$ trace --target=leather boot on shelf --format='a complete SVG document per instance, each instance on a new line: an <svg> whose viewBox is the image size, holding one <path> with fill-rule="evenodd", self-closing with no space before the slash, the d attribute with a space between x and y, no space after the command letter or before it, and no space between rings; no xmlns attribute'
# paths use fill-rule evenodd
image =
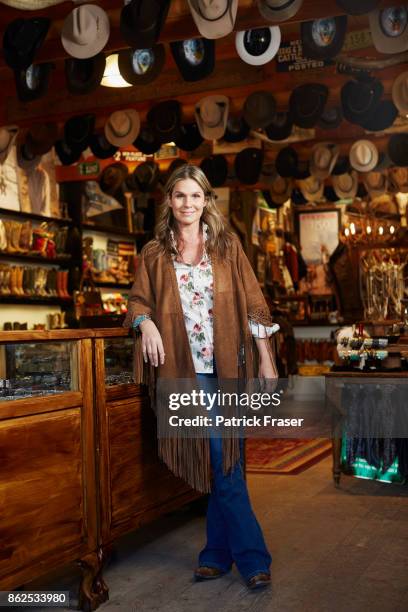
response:
<svg viewBox="0 0 408 612"><path fill-rule="evenodd" d="M21 232L22 227L22 223L15 221L17 222L13 222L12 229L11 239L12 241L12 245L15 251L20 253L24 251L19 247Z"/></svg>
<svg viewBox="0 0 408 612"><path fill-rule="evenodd" d="M23 252L28 253L30 249L32 240L32 222L29 220L22 224L19 246Z"/></svg>
<svg viewBox="0 0 408 612"><path fill-rule="evenodd" d="M68 298L70 298L71 297L68 291L68 280L69 272L68 270L64 270L63 272L62 270L62 285L63 297Z"/></svg>
<svg viewBox="0 0 408 612"><path fill-rule="evenodd" d="M8 330L12 330L13 329L12 324L11 322L5 322L3 325L3 329L4 331Z"/></svg>
<svg viewBox="0 0 408 612"><path fill-rule="evenodd" d="M4 283L5 285L5 270L3 266L0 266L0 295L6 295L5 290Z"/></svg>
<svg viewBox="0 0 408 612"><path fill-rule="evenodd" d="M13 322L13 330L19 330L21 329L20 322Z"/></svg>
<svg viewBox="0 0 408 612"><path fill-rule="evenodd" d="M23 279L22 281L24 293L27 296L31 295L30 278L30 268L24 267L23 272Z"/></svg>
<svg viewBox="0 0 408 612"><path fill-rule="evenodd" d="M62 285L63 281L62 272L61 270L57 270L56 275L56 285L57 293L58 297L63 298L63 289Z"/></svg>
<svg viewBox="0 0 408 612"><path fill-rule="evenodd" d="M5 220L3 221L6 233L6 239L7 243L6 252L11 253L17 252L16 251L12 244L12 237L13 223L14 222Z"/></svg>
<svg viewBox="0 0 408 612"><path fill-rule="evenodd" d="M10 269L10 286L11 294L14 295L18 295L17 284L17 274L16 267L12 266Z"/></svg>
<svg viewBox="0 0 408 612"><path fill-rule="evenodd" d="M46 289L47 279L47 269L45 268L41 268L41 277L40 275L41 281L41 295L45 297L49 297L49 295Z"/></svg>
<svg viewBox="0 0 408 612"><path fill-rule="evenodd" d="M35 295L35 268L31 267L27 269L27 289L28 295L33 296Z"/></svg>
<svg viewBox="0 0 408 612"><path fill-rule="evenodd" d="M24 270L22 266L16 266L16 286L18 295L24 296L25 295L23 287L23 274Z"/></svg>
<svg viewBox="0 0 408 612"><path fill-rule="evenodd" d="M57 286L57 271L59 271L55 268L52 268L52 294L54 297L58 297Z"/></svg>
<svg viewBox="0 0 408 612"><path fill-rule="evenodd" d="M66 328L66 313L65 311L61 311L60 314L60 328L62 329Z"/></svg>
<svg viewBox="0 0 408 612"><path fill-rule="evenodd" d="M4 287L5 295L10 295L11 293L11 270L10 266L6 266L4 269Z"/></svg>
<svg viewBox="0 0 408 612"><path fill-rule="evenodd" d="M5 251L7 247L6 229L5 228L4 223L2 219L0 219L0 251Z"/></svg>

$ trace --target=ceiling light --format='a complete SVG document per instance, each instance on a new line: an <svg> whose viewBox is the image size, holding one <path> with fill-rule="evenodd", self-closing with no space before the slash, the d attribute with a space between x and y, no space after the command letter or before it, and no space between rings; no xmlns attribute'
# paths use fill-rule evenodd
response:
<svg viewBox="0 0 408 612"><path fill-rule="evenodd" d="M107 56L106 61L106 65L103 77L101 81L101 85L107 87L120 88L129 87L133 86L125 80L122 76L119 70L118 61L118 53Z"/></svg>

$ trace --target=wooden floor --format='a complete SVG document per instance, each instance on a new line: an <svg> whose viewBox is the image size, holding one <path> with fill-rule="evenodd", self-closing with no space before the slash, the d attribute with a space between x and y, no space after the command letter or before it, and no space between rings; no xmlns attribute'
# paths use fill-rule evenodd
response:
<svg viewBox="0 0 408 612"><path fill-rule="evenodd" d="M204 543L205 519L188 509L165 518L143 530L121 540L105 573L106 581L110 588L110 600L100 607L100 611L141 612L360 612L408 612L408 486L385 484L343 476L339 490L334 488L331 478L331 459L327 458L297 476L267 475L249 475L248 482L254 509L261 524L272 555L272 588L260 593L248 592L235 568L229 575L210 583L193 583L192 574L198 552ZM47 588L69 586L73 576L60 576Z"/></svg>

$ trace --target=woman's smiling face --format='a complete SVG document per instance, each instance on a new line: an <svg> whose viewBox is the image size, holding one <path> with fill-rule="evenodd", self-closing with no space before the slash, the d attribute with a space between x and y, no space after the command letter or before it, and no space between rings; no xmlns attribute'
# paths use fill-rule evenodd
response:
<svg viewBox="0 0 408 612"><path fill-rule="evenodd" d="M205 204L205 195L199 184L190 178L177 181L173 189L170 200L169 205L172 210L175 220L181 225L191 225L197 222L201 217Z"/></svg>

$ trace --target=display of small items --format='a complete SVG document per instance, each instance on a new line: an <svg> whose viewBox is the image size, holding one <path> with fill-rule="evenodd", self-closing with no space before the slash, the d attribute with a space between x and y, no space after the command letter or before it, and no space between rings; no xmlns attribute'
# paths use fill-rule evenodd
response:
<svg viewBox="0 0 408 612"><path fill-rule="evenodd" d="M48 258L65 257L69 257L66 251L68 232L68 227L61 227L52 229L51 224L44 222L34 227L31 220L22 222L11 220L0 219L0 251L11 254L18 254L37 255Z"/></svg>
<svg viewBox="0 0 408 612"><path fill-rule="evenodd" d="M0 295L6 296L27 297L57 297L63 299L72 299L68 291L68 281L69 271L52 268L37 266L13 266L4 264L0 264Z"/></svg>
<svg viewBox="0 0 408 612"><path fill-rule="evenodd" d="M127 312L127 307L128 295L117 292L115 293L108 293L102 295L103 304L103 308L105 312L110 313L122 314Z"/></svg>
<svg viewBox="0 0 408 612"><path fill-rule="evenodd" d="M66 312L55 312L53 313L49 313L46 315L47 319L47 324L41 323L33 324L32 330L63 329L68 327L65 320ZM28 326L27 322L22 323L17 321L13 322L4 322L3 327L3 331L18 330L27 330Z"/></svg>
<svg viewBox="0 0 408 612"><path fill-rule="evenodd" d="M92 275L96 282L103 283L116 283L120 285L129 285L134 277L136 253L136 246L134 242L118 241L108 239L106 250L93 248L93 237L83 237L83 266L84 270L91 269Z"/></svg>

